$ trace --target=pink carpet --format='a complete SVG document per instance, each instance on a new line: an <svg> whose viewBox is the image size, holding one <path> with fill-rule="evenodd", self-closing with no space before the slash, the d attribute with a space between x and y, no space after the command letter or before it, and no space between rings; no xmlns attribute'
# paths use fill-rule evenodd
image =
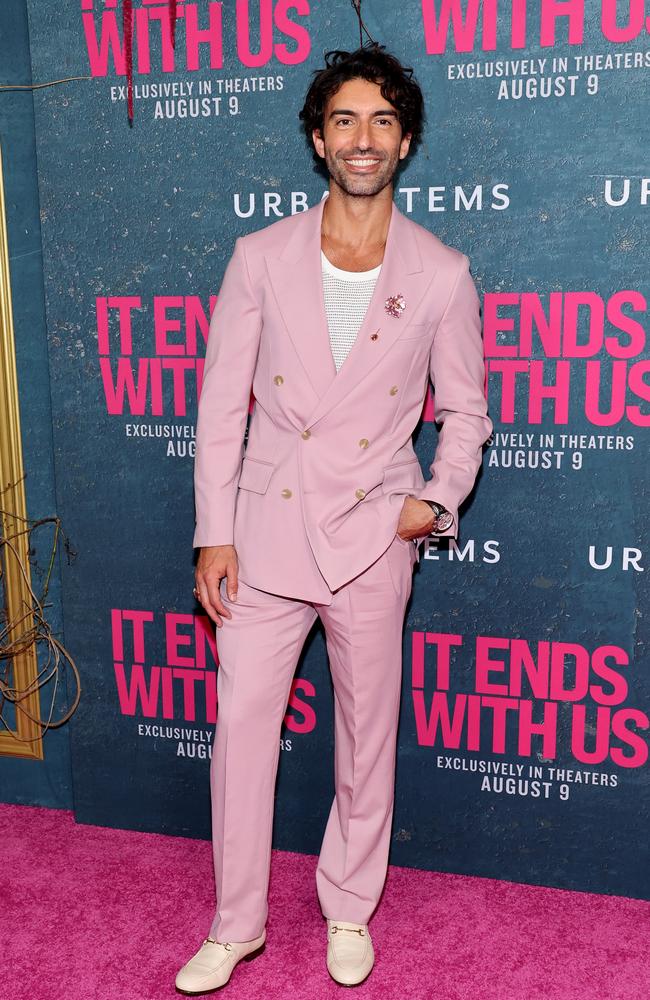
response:
<svg viewBox="0 0 650 1000"><path fill-rule="evenodd" d="M325 963L325 925L318 906L314 880L316 857L273 851L266 951L249 963L239 963L223 992L232 1000L312 1000L354 994L362 1000L608 1000L647 1000L650 995L650 902L521 885L494 880L390 867L384 896L370 925L376 956L375 968L366 982L352 989L339 986L329 978ZM1 1000L160 1000L183 996L173 987L176 970L199 946L214 912L210 842L76 824L71 812L0 804L0 827L3 866L0 893L2 965Z"/></svg>

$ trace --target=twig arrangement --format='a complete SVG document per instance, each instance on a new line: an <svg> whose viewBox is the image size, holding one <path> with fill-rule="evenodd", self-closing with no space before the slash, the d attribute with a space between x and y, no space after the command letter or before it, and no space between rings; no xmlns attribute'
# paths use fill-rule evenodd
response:
<svg viewBox="0 0 650 1000"><path fill-rule="evenodd" d="M359 22L359 47L363 47L363 33L365 33L370 41L376 44L374 39L370 34L363 20L361 8L362 4L362 0L351 0L352 8L353 6Z"/></svg>
<svg viewBox="0 0 650 1000"><path fill-rule="evenodd" d="M13 560L31 597L31 604L26 604L11 621L5 608L0 601L0 723L17 741L32 742L21 738L5 716L6 703L14 704L16 713L21 712L42 728L42 736L48 729L62 726L71 718L79 703L81 691L80 675L73 658L54 633L45 616L45 608L53 606L46 602L60 534L67 552L74 555L58 517L52 516L32 521L0 506L0 524L22 522L23 526L10 535L0 531L0 590L3 586L9 560ZM54 536L48 565L40 597L36 595L31 585L29 572L20 557L16 540L26 533L30 542L32 532L47 524L54 525ZM33 647L43 643L47 646L46 662L25 688L17 688L13 679L13 659ZM60 680L61 667L68 662L75 680L76 689L71 705L61 718L53 719ZM52 679L54 680L50 705L45 720L33 715L23 702L37 690L45 687ZM16 483L11 483L0 491L0 496L16 488Z"/></svg>

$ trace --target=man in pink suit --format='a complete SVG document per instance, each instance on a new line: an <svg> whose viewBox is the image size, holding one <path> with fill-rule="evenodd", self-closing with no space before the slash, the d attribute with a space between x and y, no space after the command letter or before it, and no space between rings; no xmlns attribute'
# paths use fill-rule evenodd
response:
<svg viewBox="0 0 650 1000"><path fill-rule="evenodd" d="M396 739L401 688L403 621L419 544L429 533L456 536L459 506L473 486L492 425L487 413L479 302L466 256L405 216L393 204L393 175L423 128L422 94L412 75L379 46L328 54L326 68L315 74L300 117L330 175L328 196L310 209L237 239L211 320L197 424L195 473L197 569L195 594L215 622L218 654L218 717L211 763L212 828L217 908L207 939L176 976L177 988L192 994L226 984L238 960L258 954L265 942L272 825L281 728L299 655L315 619L323 622L335 698L335 793L316 870L317 895L327 926L327 969L337 983L359 984L372 970L374 955L368 924L386 880L393 810ZM426 482L411 440L420 415L431 378L440 437ZM255 402L244 450L251 386Z"/></svg>

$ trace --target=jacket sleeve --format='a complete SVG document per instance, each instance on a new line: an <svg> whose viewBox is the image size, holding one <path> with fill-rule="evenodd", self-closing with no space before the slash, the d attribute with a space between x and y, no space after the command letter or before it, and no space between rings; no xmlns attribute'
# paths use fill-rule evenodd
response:
<svg viewBox="0 0 650 1000"><path fill-rule="evenodd" d="M456 537L458 533L458 507L471 491L482 460L482 446L492 432L492 422L488 416L485 392L485 365L481 333L480 304L475 285L469 271L469 259L463 253L448 303L433 340L430 358L430 376L434 387L435 419L441 426L434 458L430 468L431 477L415 495L419 499L429 499L441 503L452 513L454 520L450 528L436 535Z"/></svg>
<svg viewBox="0 0 650 1000"><path fill-rule="evenodd" d="M198 406L195 449L194 482L196 520L193 547L233 544L234 515L238 480L244 451L243 442L249 408L251 388L258 354L262 324L261 311L252 289L242 238L236 240L233 254L227 266L209 326L202 386Z"/></svg>

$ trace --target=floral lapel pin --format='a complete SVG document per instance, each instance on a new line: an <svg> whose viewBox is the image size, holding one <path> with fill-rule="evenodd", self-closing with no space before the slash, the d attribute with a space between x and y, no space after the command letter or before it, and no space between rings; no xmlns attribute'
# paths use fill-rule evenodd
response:
<svg viewBox="0 0 650 1000"><path fill-rule="evenodd" d="M399 318L406 306L406 302L404 296L401 294L397 294L388 297L385 302L385 309L388 314L397 318Z"/></svg>

